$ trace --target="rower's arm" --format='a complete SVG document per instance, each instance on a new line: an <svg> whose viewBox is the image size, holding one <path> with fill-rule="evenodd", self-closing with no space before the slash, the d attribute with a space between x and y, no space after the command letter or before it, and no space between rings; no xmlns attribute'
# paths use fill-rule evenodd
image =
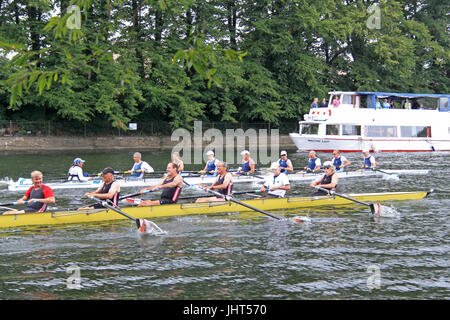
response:
<svg viewBox="0 0 450 320"><path fill-rule="evenodd" d="M181 188L183 184L183 178L179 175L177 175L172 182L164 184L161 183L161 184L156 187L158 188L166 188L179 187Z"/></svg>
<svg viewBox="0 0 450 320"><path fill-rule="evenodd" d="M251 159L249 163L250 169L250 173L254 173L255 171L255 162L252 160Z"/></svg>
<svg viewBox="0 0 450 320"><path fill-rule="evenodd" d="M288 171L294 172L292 171L294 171L293 166L291 160L288 160L287 162L287 166L289 166L285 169Z"/></svg>
<svg viewBox="0 0 450 320"><path fill-rule="evenodd" d="M323 176L322 176L315 181L310 184L311 188L312 187L319 185L323 178Z"/></svg>
<svg viewBox="0 0 450 320"><path fill-rule="evenodd" d="M46 204L53 204L57 201L56 200L54 196L50 197L49 197L41 199L31 199L34 201L40 202Z"/></svg>
<svg viewBox="0 0 450 320"><path fill-rule="evenodd" d="M154 171L154 169L146 162L145 161L143 165L142 168L143 166L143 171L146 173L153 173Z"/></svg>
<svg viewBox="0 0 450 320"><path fill-rule="evenodd" d="M344 167L349 166L351 163L347 158L344 162L343 168Z"/></svg>

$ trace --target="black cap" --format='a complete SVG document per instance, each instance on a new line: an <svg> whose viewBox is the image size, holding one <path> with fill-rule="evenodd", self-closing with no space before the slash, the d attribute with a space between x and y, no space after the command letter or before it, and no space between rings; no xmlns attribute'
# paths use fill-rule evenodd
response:
<svg viewBox="0 0 450 320"><path fill-rule="evenodd" d="M114 174L114 170L110 167L105 168L102 172L102 175L109 173Z"/></svg>

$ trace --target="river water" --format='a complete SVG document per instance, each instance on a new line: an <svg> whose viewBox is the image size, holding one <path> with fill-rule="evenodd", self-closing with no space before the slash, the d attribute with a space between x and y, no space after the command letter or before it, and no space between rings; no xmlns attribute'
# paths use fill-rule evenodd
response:
<svg viewBox="0 0 450 320"><path fill-rule="evenodd" d="M373 218L367 207L358 205L298 210L287 212L288 216L297 214L308 215L312 222L303 224L275 220L260 214L236 214L153 219L167 234L160 236L139 236L132 220L96 224L8 229L0 229L0 299L268 299L446 299L450 298L449 195L450 168L448 151L428 153L375 153L382 169L430 169L432 174L403 176L398 179L378 177L341 179L339 186L341 192L367 192L436 190L430 197L418 201L382 203L398 211L399 216L388 218ZM132 152L81 152L30 154L1 154L0 177L18 178L38 169L44 172L44 177L64 175L73 159L79 156L86 160L85 170L92 173L100 171L103 167L110 166L117 170L126 170L132 167ZM75 208L88 202L83 196L85 190L54 190L58 201L52 208ZM157 170L164 170L170 154L162 152L143 152L143 158ZM297 168L307 163L307 153L290 152L289 157ZM292 194L306 195L312 192L307 182L293 184ZM0 202L17 200L22 194L10 192L1 185ZM358 153L344 154L353 163L351 167L357 169L363 156ZM332 155L318 153L323 161ZM201 165L191 165L187 170L200 169ZM235 185L237 191L250 187ZM122 192L131 193L137 190L130 188Z"/></svg>

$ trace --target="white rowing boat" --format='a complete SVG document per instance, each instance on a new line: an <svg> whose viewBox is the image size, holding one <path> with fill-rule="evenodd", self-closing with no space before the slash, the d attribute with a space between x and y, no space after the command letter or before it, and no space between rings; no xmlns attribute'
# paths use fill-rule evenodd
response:
<svg viewBox="0 0 450 320"><path fill-rule="evenodd" d="M339 178L346 178L363 177L397 175L424 175L429 173L429 170L383 170L383 172L375 171L357 171L339 172L337 173ZM98 188L102 180L100 179L85 182L73 181L61 181L61 180L54 182L50 180L44 183L53 189L79 189ZM121 187L145 187L159 183L162 178L146 178L138 179L116 178ZM8 191L25 191L33 185L30 178L20 178L16 181L8 180ZM323 175L323 173L308 173L302 174L297 173L293 174L288 174L289 180L293 182L300 181L312 181ZM216 177L211 176L191 176L187 175L183 178L190 184L212 184ZM265 175L253 175L251 176L237 176L233 177L233 183L254 183L263 182Z"/></svg>

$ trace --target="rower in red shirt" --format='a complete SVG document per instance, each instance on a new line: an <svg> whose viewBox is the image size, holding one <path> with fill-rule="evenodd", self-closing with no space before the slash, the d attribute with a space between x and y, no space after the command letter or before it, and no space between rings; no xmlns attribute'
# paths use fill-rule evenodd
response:
<svg viewBox="0 0 450 320"><path fill-rule="evenodd" d="M39 171L33 171L31 174L31 178L33 186L28 189L24 196L17 201L17 204L21 205L22 204L27 203L27 207L23 210L13 210L3 213L4 215L11 214L18 214L27 213L42 212L46 211L48 204L52 204L56 203L53 191L51 188L43 184L43 174Z"/></svg>

